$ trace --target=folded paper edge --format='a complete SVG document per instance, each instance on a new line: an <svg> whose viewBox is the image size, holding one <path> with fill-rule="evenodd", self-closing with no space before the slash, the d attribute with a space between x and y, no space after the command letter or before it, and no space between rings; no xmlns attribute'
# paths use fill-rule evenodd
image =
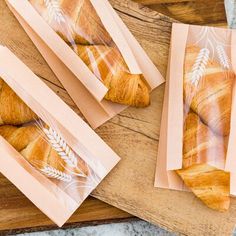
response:
<svg viewBox="0 0 236 236"><path fill-rule="evenodd" d="M115 21L109 10L106 6L106 1L104 0L96 1L98 0L90 0L93 6L102 22L105 27L105 28L110 35L112 39L115 43L117 47L122 55L129 69L131 74L142 74L142 72L138 65L134 56L127 42Z"/></svg>
<svg viewBox="0 0 236 236"><path fill-rule="evenodd" d="M50 67L59 80L65 88L71 98L78 107L89 123L94 130L116 115L122 111L128 107L123 105L122 105L103 100L100 102L95 99L89 92L86 88L80 88L84 85L77 83L81 83L75 76L63 63L54 53L30 27L16 12L15 15L21 25L35 45ZM76 86L71 86L72 83L76 83ZM55 65L55 59L59 62ZM62 65L58 66L58 64L59 63Z"/></svg>
<svg viewBox="0 0 236 236"><path fill-rule="evenodd" d="M96 100L101 101L106 94L108 90L106 86L92 73L84 63L76 54L53 30L41 17L34 9L30 3L26 0L20 0L22 1L14 0L5 0L9 8L13 13L17 12L29 25L40 37L53 51L63 62L76 76L90 93L93 95ZM57 44L53 43L57 40Z"/></svg>
<svg viewBox="0 0 236 236"><path fill-rule="evenodd" d="M89 150L91 157L96 157L96 161L99 161L105 170L102 175L95 170L101 168L96 165L94 171L102 178L109 173L112 168L119 162L120 158L88 125L67 105L44 83L22 62L6 47L0 47L0 71L1 76L2 75L3 79L8 77L8 72L11 77L8 81L15 80L16 86L19 86L19 83L23 84L24 94L18 94L20 93L17 88L13 88L20 97L25 96L29 96L38 102L38 106L43 107L47 113L51 114L54 119L77 140L81 143L81 149ZM93 166L93 161L86 157L85 161L91 166ZM51 98L46 100L42 98L42 94ZM35 110L28 103L30 101L25 101L26 104L31 107L32 110ZM11 70L13 65L14 65L15 70ZM34 87L37 87L37 91L35 91ZM67 143L71 146L69 142L69 139ZM63 109L63 115L61 112Z"/></svg>
<svg viewBox="0 0 236 236"><path fill-rule="evenodd" d="M140 44L125 24L107 0L104 0L104 3L109 10L113 16L113 17L123 34L128 44L132 51L145 79L151 88L151 90L152 90L164 83L165 81L163 77L160 72Z"/></svg>
<svg viewBox="0 0 236 236"><path fill-rule="evenodd" d="M230 131L228 147L227 151L227 155L225 167L225 170L230 172L231 173L235 173L236 175L236 168L235 155L236 151L235 149L236 125L236 81L234 81L234 86L232 98L232 102L231 119ZM235 30L231 30L231 55L232 67L235 74L236 74L236 57L235 53L236 47L236 32ZM232 189L236 192L236 180L235 182L235 186L231 185Z"/></svg>
<svg viewBox="0 0 236 236"><path fill-rule="evenodd" d="M184 24L174 23L172 27L171 44L170 58L169 85L169 93L170 95L168 101L168 110L167 141L167 170L174 170L182 168L182 157L183 149L182 145L183 139L183 83L180 82L183 77L185 50L188 33L189 25Z"/></svg>
<svg viewBox="0 0 236 236"><path fill-rule="evenodd" d="M0 144L1 150L0 161L1 163L0 168L0 172L7 178L25 195L43 212L54 222L60 227L68 220L73 213L79 206L71 197L62 191L58 190L65 200L66 199L66 204L70 203L70 207L63 205L47 188L43 183L44 181L40 182L39 180L46 177L40 175L33 167L29 167L30 165L17 151L0 136ZM24 162L24 164L29 170L27 171L20 163ZM39 179L38 179L32 175L33 172Z"/></svg>

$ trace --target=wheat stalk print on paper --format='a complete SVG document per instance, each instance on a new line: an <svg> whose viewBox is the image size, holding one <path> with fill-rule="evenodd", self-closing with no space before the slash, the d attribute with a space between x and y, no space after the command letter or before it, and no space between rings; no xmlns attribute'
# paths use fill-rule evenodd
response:
<svg viewBox="0 0 236 236"><path fill-rule="evenodd" d="M206 67L210 59L218 61L221 66L223 70L229 70L231 66L229 57L226 52L226 47L230 47L230 43L229 43L225 40L229 37L223 37L218 34L217 33L217 29L216 29L212 27L207 27L205 28L200 30L198 34L197 36L196 34L196 40L193 44L201 47L201 49L197 58L192 68L192 71L191 80L194 85L197 86L201 79L204 75Z"/></svg>
<svg viewBox="0 0 236 236"><path fill-rule="evenodd" d="M194 65L193 66L191 76L191 82L196 86L197 86L201 78L204 74L207 63L208 63L210 51L206 48L202 48L199 53Z"/></svg>
<svg viewBox="0 0 236 236"><path fill-rule="evenodd" d="M58 128L53 121L48 115L41 111L41 117L43 117L47 124L51 124L53 127L47 125L40 119L35 121L36 124L41 135L45 140L56 152L61 159L62 161L61 165L67 173L72 175L72 179L76 181L76 177L81 177L88 180L96 186L100 181L100 178L95 174L93 170L78 154L74 152L66 142L64 138L57 132Z"/></svg>
<svg viewBox="0 0 236 236"><path fill-rule="evenodd" d="M230 62L229 57L228 57L224 48L222 45L218 45L216 48L219 60L221 65L224 69L228 69L229 71L230 67Z"/></svg>
<svg viewBox="0 0 236 236"><path fill-rule="evenodd" d="M44 0L44 3L46 7L48 12L49 22L52 22L50 21L55 20L58 24L63 23L65 23L65 18L62 10L60 6L60 4L58 0Z"/></svg>
<svg viewBox="0 0 236 236"><path fill-rule="evenodd" d="M36 122L38 130L41 134L41 136L51 147L58 155L58 159L57 161L59 165L52 166L51 163L38 163L38 167L43 164L43 167L39 168L40 172L50 179L55 180L61 181L61 183L58 183L63 191L70 193L74 192L76 195L76 199L81 201L82 200L89 195L92 190L97 186L100 181L100 179L94 171L73 151L62 137L57 131L57 127L50 127L41 120L37 120ZM44 118L47 117L46 119L48 124L52 124L49 117L43 115ZM61 158L61 162L59 161Z"/></svg>
<svg viewBox="0 0 236 236"><path fill-rule="evenodd" d="M50 143L52 147L65 162L68 166L76 169L81 173L75 175L82 177L87 177L87 176L82 169L83 168L79 168L78 163L77 155L74 152L67 144L63 138L54 130L50 127L51 128L43 128L43 131L47 137L48 142Z"/></svg>
<svg viewBox="0 0 236 236"><path fill-rule="evenodd" d="M53 188L64 191L66 193L77 202L80 202L85 199L98 184L101 180L101 172L93 167L100 165L103 166L93 155L88 149L84 147L80 137L74 136L63 126L59 126L58 121L48 110L44 109L38 101L26 91L22 85L18 82L9 77L8 82L11 87L17 88L18 92L22 94L21 99L35 109L31 111L35 113L23 127L17 127L15 131L18 135L19 137L23 137L27 140L27 144L21 152L22 157L36 170L40 173L41 177L45 176L41 181L48 181ZM64 131L70 141L70 147L67 143L67 139L63 138Z"/></svg>
<svg viewBox="0 0 236 236"><path fill-rule="evenodd" d="M58 133L50 127L51 128L43 128L43 131L46 135L49 141L53 148L67 164L71 167L77 167L77 159L74 152L73 152L64 140L65 139L62 139Z"/></svg>
<svg viewBox="0 0 236 236"><path fill-rule="evenodd" d="M71 182L72 178L71 175L69 175L50 166L45 166L44 168L40 169L41 172L47 176L47 177L52 178L63 181L64 182Z"/></svg>
<svg viewBox="0 0 236 236"><path fill-rule="evenodd" d="M56 153L58 156L57 163L58 164L54 166L55 160L51 162L45 163L40 162L35 164L42 167L38 168L42 174L51 179L60 181L62 182L57 182L62 190L69 193L73 192L76 196L76 199L80 201L84 199L89 195L92 190L96 187L101 180L95 172L82 160L78 154L74 152L66 142L64 138L55 130L59 130L47 115L42 113L42 118L43 116L48 123L46 124L40 119L35 121L36 124L41 137L45 140ZM47 125L48 124L53 125L53 127Z"/></svg>
<svg viewBox="0 0 236 236"><path fill-rule="evenodd" d="M70 179L68 174L67 175L61 177L68 177L70 180L68 185L65 186L64 190L71 189L87 189L86 192L88 193L99 183L99 179L97 175L86 165L86 166L88 173L85 173L83 169L79 167L78 158L74 152L67 144L63 138L53 129L50 126L47 130L47 128L43 128L43 131L46 135L49 142L53 148L69 166L79 170L79 174L66 168L68 172L72 174L72 176L83 177L83 179L82 180L78 179L73 179L75 178ZM51 176L55 176L53 172ZM57 174L58 172L54 173Z"/></svg>

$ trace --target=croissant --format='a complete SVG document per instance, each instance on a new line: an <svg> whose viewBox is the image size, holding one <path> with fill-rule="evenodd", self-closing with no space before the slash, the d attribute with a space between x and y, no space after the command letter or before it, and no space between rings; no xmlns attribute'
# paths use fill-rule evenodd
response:
<svg viewBox="0 0 236 236"><path fill-rule="evenodd" d="M186 186L190 188L193 193L200 199L210 208L222 212L228 210L230 203L230 173L218 169L206 164L196 164L185 169L177 170L177 172L184 182Z"/></svg>
<svg viewBox="0 0 236 236"><path fill-rule="evenodd" d="M35 113L28 107L5 82L0 78L0 125L6 124L15 125L20 125L34 120L38 118L37 117Z"/></svg>
<svg viewBox="0 0 236 236"><path fill-rule="evenodd" d="M89 0L60 0L56 3L49 2L48 0L46 4L44 0L29 0L32 5L37 11L46 21L67 43L86 44L102 44L109 45L112 43L112 39L104 27L94 8Z"/></svg>
<svg viewBox="0 0 236 236"><path fill-rule="evenodd" d="M46 136L39 129L36 125L31 125L23 127L17 127L8 125L0 126L0 135L5 139L19 152L36 168L41 171L45 171L45 168L49 167L53 170L63 173L65 172L65 169L73 171L77 174L82 174L86 176L88 175L88 167L82 159L78 158L78 167L71 168L66 164L65 160L60 157L57 152L53 149L51 145L47 140Z"/></svg>
<svg viewBox="0 0 236 236"><path fill-rule="evenodd" d="M200 48L196 46L188 46L186 50L184 70L184 100L191 108L194 112L198 114L205 123L215 132L220 135L224 135L225 136L229 135L230 129L231 106L232 104L232 87L235 77L234 72L229 70L224 70L216 61L209 59L206 65L203 76L200 79L197 85L194 84L192 80L192 71L200 51Z"/></svg>
<svg viewBox="0 0 236 236"><path fill-rule="evenodd" d="M224 163L226 152L225 153L224 139L215 135L207 126L203 124L195 113L190 112L185 119L183 142L183 169L175 171L182 179L186 186L190 188L192 192L210 208L220 211L224 211L229 208L230 198L230 177L229 173L206 164L207 161L213 161L216 156L217 160Z"/></svg>
<svg viewBox="0 0 236 236"><path fill-rule="evenodd" d="M190 111L186 117L184 122L183 153L183 168L186 168L198 163L214 162L215 157L217 157L217 161L224 164L226 155L226 150L224 137L217 136L205 125L204 125L196 114Z"/></svg>
<svg viewBox="0 0 236 236"><path fill-rule="evenodd" d="M105 99L113 102L136 107L145 107L149 105L150 101L149 88L142 75L135 75L130 73L126 64L124 60L119 52L117 48L99 45L97 46L88 46L78 45L74 49L76 52L88 67L96 76L102 80L104 84L108 89Z"/></svg>

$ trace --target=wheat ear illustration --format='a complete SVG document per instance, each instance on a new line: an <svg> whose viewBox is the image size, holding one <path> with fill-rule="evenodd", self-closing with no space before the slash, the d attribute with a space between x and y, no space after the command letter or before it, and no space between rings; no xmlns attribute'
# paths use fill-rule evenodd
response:
<svg viewBox="0 0 236 236"><path fill-rule="evenodd" d="M194 65L193 65L191 77L192 85L193 83L196 87L197 86L199 82L205 71L205 69L209 59L209 55L210 53L209 49L205 48L202 48L199 53L196 60Z"/></svg>
<svg viewBox="0 0 236 236"><path fill-rule="evenodd" d="M42 169L41 168L41 172L47 176L47 177L52 178L66 182L71 182L72 178L71 176L60 171L50 166L47 166Z"/></svg>
<svg viewBox="0 0 236 236"><path fill-rule="evenodd" d="M218 56L221 66L225 69L230 69L230 61L227 55L225 50L222 45L218 45L216 48Z"/></svg>
<svg viewBox="0 0 236 236"><path fill-rule="evenodd" d="M60 6L60 4L58 0L44 0L45 5L48 11L48 15L51 21L52 19L56 21L58 22L56 23L65 23L65 18L63 14L63 12Z"/></svg>
<svg viewBox="0 0 236 236"><path fill-rule="evenodd" d="M45 128L43 128L43 131L46 135L48 139L48 140L52 146L52 147L59 155L70 167L75 168L77 167L77 159L75 154L67 144L64 140L64 139L60 137L60 135L54 130L50 127L49 129Z"/></svg>

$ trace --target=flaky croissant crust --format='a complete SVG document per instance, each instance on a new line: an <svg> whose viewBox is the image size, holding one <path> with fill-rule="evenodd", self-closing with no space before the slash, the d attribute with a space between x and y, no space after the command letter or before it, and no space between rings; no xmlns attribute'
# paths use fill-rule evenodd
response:
<svg viewBox="0 0 236 236"><path fill-rule="evenodd" d="M194 45L189 45L186 50L184 69L184 100L185 116L183 146L183 169L175 171L182 179L187 187L210 208L220 211L225 211L229 208L230 202L230 173L216 168L209 165L209 161L214 162L214 158L224 166L226 155L227 137L230 132L230 126L232 99L232 89L235 78L234 71L223 69L220 64L210 58L205 67L203 75L200 79L197 84L193 83L192 78L192 70L201 49Z"/></svg>
<svg viewBox="0 0 236 236"><path fill-rule="evenodd" d="M29 1L37 11L47 22L67 43L86 44L104 44L109 45L114 44L109 34L104 27L101 21L91 3L90 0L60 0L58 5L59 9L55 9L55 11L61 11L65 17L65 23L60 23L50 15L52 10L48 10L44 0L29 0ZM50 8L50 6L47 7Z"/></svg>
<svg viewBox="0 0 236 236"><path fill-rule="evenodd" d="M37 115L24 103L8 85L0 78L0 125L8 124L13 125L20 125L34 120L37 119Z"/></svg>
<svg viewBox="0 0 236 236"><path fill-rule="evenodd" d="M183 181L186 186L190 188L192 192L210 208L220 211L224 211L229 208L230 200L230 174L226 171L215 168L206 163L210 161L214 162L214 158L217 158L217 162L222 162L224 165L226 154L224 138L217 136L204 124L201 121L197 114L191 112L186 115L184 126L183 151L183 168L176 171Z"/></svg>
<svg viewBox="0 0 236 236"><path fill-rule="evenodd" d="M233 71L229 70L224 70L219 63L213 60L209 59L209 60L204 71L204 74L196 87L191 81L192 73L192 69L200 50L200 47L189 45L186 50L185 62L184 71L184 102L189 105L194 112L198 114L205 123L215 132L220 135L224 135L225 136L229 135L230 129L231 110L232 102L232 90L233 84L235 80L235 75Z"/></svg>
<svg viewBox="0 0 236 236"><path fill-rule="evenodd" d="M66 22L60 22L60 24L50 15L50 11L43 0L30 0L30 2L39 13L47 22L75 51L94 74L100 79L109 90L104 99L117 103L137 107L145 107L150 104L149 87L143 76L131 74L125 62L108 33L104 27L94 8L89 0L59 0L59 7Z"/></svg>
<svg viewBox="0 0 236 236"><path fill-rule="evenodd" d="M46 167L50 166L59 171L63 172L68 169L78 174L80 174L83 170L83 174L87 175L89 170L85 162L80 159L78 161L78 168L70 168L66 163L53 148L51 144L47 139L43 132L40 128L33 124L23 127L18 127L7 125L0 126L0 135L7 141L31 163L35 167L40 170L42 170Z"/></svg>
<svg viewBox="0 0 236 236"><path fill-rule="evenodd" d="M136 107L147 107L150 103L150 89L142 75L135 75L130 73L128 68L118 49L101 45L97 46L86 46L78 45L73 48L80 57L88 67L96 76L102 80L104 84L108 89L105 99L113 102Z"/></svg>
<svg viewBox="0 0 236 236"><path fill-rule="evenodd" d="M230 203L230 173L215 168L206 164L197 164L182 170L177 170L177 172L181 177L184 181L185 185L191 189L195 195L199 198L210 208L222 212L228 210Z"/></svg>

